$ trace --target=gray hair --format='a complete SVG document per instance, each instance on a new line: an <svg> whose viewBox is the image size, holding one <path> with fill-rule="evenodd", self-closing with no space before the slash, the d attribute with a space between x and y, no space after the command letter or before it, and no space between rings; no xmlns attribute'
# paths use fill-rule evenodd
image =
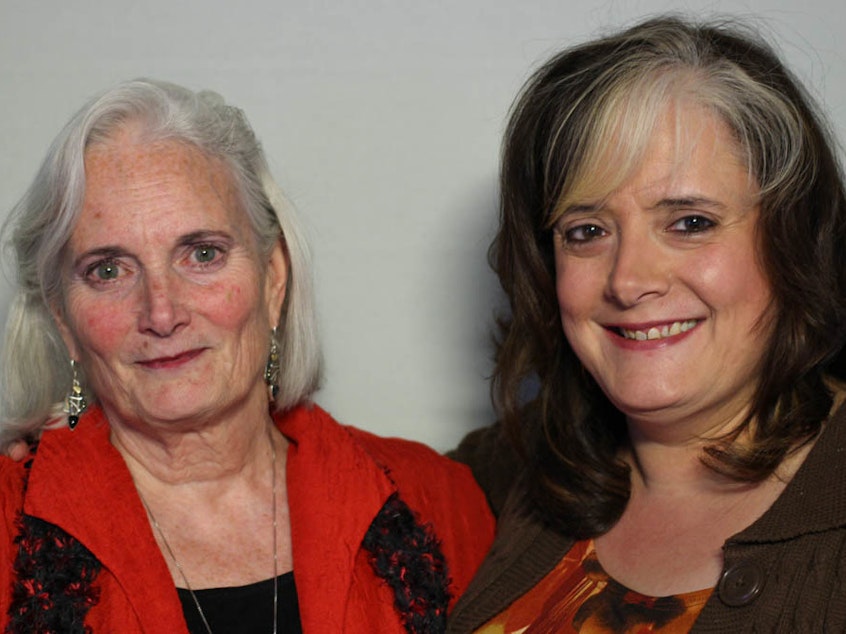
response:
<svg viewBox="0 0 846 634"><path fill-rule="evenodd" d="M49 309L61 303L64 252L82 208L85 187L84 154L89 144L106 141L127 123L140 123L148 140L174 140L189 144L223 164L232 177L261 253L267 255L281 237L289 263L287 294L279 319L278 338L282 365L276 407L283 411L310 397L320 384L321 362L315 315L310 252L292 207L270 174L263 151L242 110L226 104L221 96L210 91L194 92L178 85L155 80L142 79L123 83L90 100L69 122L55 139L31 186L12 211L3 229L4 243L14 261L17 288L8 314L0 375L3 421L0 425L0 447L37 431L58 414L72 379L67 351Z"/></svg>

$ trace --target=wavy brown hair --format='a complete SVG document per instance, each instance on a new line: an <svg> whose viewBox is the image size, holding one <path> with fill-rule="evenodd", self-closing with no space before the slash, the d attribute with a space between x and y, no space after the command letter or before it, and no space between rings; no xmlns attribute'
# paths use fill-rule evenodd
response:
<svg viewBox="0 0 846 634"><path fill-rule="evenodd" d="M846 293L846 202L841 173L827 126L810 97L765 41L748 28L729 22L698 24L673 15L653 19L555 55L529 78L515 102L505 136L502 160L500 226L489 256L510 302L510 315L501 320L492 393L505 424L522 442L528 458L530 491L536 507L555 525L578 539L606 532L621 515L629 496L629 469L616 456L629 439L624 415L613 407L569 346L562 329L557 301L551 225L562 202L575 191L605 186L608 195L637 167L659 116L675 98L706 108L728 126L760 192L758 230L761 262L773 291L772 336L761 363L760 378L745 422L728 437L718 439L705 449L703 460L714 469L739 481L757 482L771 474L789 452L814 438L833 403L824 381L826 375L842 376ZM742 433L751 442L732 443Z"/></svg>

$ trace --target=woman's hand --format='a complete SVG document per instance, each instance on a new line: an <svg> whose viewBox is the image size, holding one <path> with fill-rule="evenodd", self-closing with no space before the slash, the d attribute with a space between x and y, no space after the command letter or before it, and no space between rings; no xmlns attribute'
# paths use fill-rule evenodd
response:
<svg viewBox="0 0 846 634"><path fill-rule="evenodd" d="M22 461L29 455L29 446L27 442L23 440L19 440L12 443L6 448L5 453L10 459L17 461Z"/></svg>
<svg viewBox="0 0 846 634"><path fill-rule="evenodd" d="M0 452L0 455L5 455L16 461L21 461L28 457L31 451L31 444L39 440L44 429L56 429L67 426L67 420L64 416L60 416L53 419L46 423L41 430L38 430L29 440L21 439L14 441L7 446L4 451Z"/></svg>

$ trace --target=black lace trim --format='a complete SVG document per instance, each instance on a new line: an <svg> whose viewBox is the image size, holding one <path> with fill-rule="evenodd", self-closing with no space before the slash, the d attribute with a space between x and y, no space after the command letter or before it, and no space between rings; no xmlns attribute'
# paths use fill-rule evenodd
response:
<svg viewBox="0 0 846 634"><path fill-rule="evenodd" d="M15 563L15 578L6 634L92 634L92 628L83 624L88 611L99 602L100 592L94 584L102 565L87 548L60 528L34 517L23 515L18 519L19 533L15 541L19 548ZM445 631L447 607L450 599L448 570L440 545L428 526L420 525L409 507L395 493L388 500L374 519L363 541L375 573L386 582L394 593L394 602L406 631L410 634L439 634Z"/></svg>
<svg viewBox="0 0 846 634"><path fill-rule="evenodd" d="M378 576L385 580L394 593L394 602L406 631L410 634L439 634L445 631L447 609L450 598L448 588L450 581L444 555L437 540L428 527L418 523L413 512L395 493L390 497L372 523L363 541L363 546L369 553L371 565Z"/></svg>
<svg viewBox="0 0 846 634"><path fill-rule="evenodd" d="M17 523L20 532L14 540L19 549L14 565L15 575L6 633L35 634L91 634L92 630L84 621L89 609L99 602L99 588L93 584L102 566L87 548L60 528L37 518L21 514Z"/></svg>

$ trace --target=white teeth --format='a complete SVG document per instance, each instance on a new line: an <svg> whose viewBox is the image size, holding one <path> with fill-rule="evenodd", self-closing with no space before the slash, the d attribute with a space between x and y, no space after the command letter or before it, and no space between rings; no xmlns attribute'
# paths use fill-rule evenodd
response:
<svg viewBox="0 0 846 634"><path fill-rule="evenodd" d="M639 341L654 340L674 336L687 331L694 327L698 323L697 319L680 322L674 322L669 326L665 325L660 328L656 327L649 328L648 331L620 329L620 331L625 338Z"/></svg>

